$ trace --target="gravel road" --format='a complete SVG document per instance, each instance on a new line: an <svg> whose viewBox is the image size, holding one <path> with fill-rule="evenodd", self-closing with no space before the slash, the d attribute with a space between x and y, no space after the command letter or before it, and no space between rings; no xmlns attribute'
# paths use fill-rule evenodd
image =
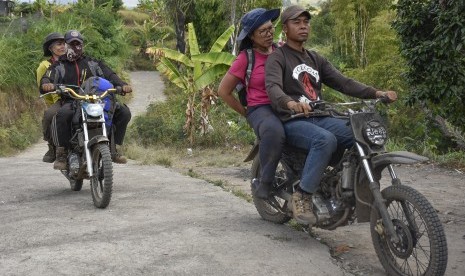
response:
<svg viewBox="0 0 465 276"><path fill-rule="evenodd" d="M327 247L303 232L296 231L287 226L271 224L260 219L253 205L207 182L179 174L172 170L157 166L141 166L133 162L123 165L114 165L114 191L112 201L107 209L96 209L93 205L87 180L81 192L72 192L65 178L49 164L40 161L46 149L45 143L39 143L17 156L0 159L0 275L262 275L350 275L341 269L331 257ZM131 78L135 96L130 105L134 115L140 114L150 102L161 99L163 86L156 72L132 72Z"/></svg>

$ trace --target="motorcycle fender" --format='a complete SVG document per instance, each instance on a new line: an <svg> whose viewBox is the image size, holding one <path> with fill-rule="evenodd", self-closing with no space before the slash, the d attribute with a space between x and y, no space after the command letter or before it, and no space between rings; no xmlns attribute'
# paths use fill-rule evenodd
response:
<svg viewBox="0 0 465 276"><path fill-rule="evenodd" d="M375 156L371 159L372 171L375 181L379 181L381 178L381 174L385 167L391 164L412 164L422 162L429 160L427 157L421 156L410 152L404 151L397 151L382 154ZM357 194L359 198L366 202L372 203L374 199L372 194L369 188L367 179L366 174L362 172L360 176L360 180L357 183ZM358 222L367 222L370 220L370 216L371 208L357 200L356 204L357 216Z"/></svg>
<svg viewBox="0 0 465 276"><path fill-rule="evenodd" d="M371 160L374 168L380 167L384 167L390 164L411 164L428 161L429 159L426 157L409 152L405 151L397 151L395 152L391 152L378 155L373 157Z"/></svg>
<svg viewBox="0 0 465 276"><path fill-rule="evenodd" d="M95 136L88 142L87 147L87 148L91 149L94 145L99 143L102 142L109 142L109 139L107 137L103 136Z"/></svg>
<svg viewBox="0 0 465 276"><path fill-rule="evenodd" d="M258 154L259 150L259 140L255 140L254 144L252 148L249 152L249 153L246 158L245 158L243 162L248 162L254 159L257 154Z"/></svg>

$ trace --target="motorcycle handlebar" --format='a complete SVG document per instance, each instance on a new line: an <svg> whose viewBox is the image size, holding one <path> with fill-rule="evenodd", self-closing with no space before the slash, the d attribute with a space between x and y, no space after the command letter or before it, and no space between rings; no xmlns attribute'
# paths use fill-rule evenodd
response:
<svg viewBox="0 0 465 276"><path fill-rule="evenodd" d="M123 95L126 94L122 91L122 87L120 86L114 87L116 88L111 88L103 92L102 94L98 95L92 94L80 95L77 93L71 88L63 86L58 86L58 88L54 91L42 94L39 97L41 98L47 95L56 94L61 95L59 94L66 93L71 97L75 99L84 100L93 100L93 101L105 98L106 97L111 93L115 93Z"/></svg>
<svg viewBox="0 0 465 276"><path fill-rule="evenodd" d="M326 115L330 115L334 117L346 118L349 116L349 112L342 112L336 109L335 106L344 106L344 107L356 105L361 105L369 106L373 107L380 102L385 104L390 103L389 97L385 96L380 98L372 100L366 100L354 102L330 103L320 100L309 105L314 109L306 115L307 117L316 116ZM295 113L290 115L292 119L297 118L306 117L305 113Z"/></svg>

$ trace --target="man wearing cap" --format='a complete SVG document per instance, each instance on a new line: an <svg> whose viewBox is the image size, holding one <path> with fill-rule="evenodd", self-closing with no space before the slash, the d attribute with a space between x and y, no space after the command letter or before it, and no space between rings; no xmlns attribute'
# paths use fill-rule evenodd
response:
<svg viewBox="0 0 465 276"><path fill-rule="evenodd" d="M396 91L381 91L344 76L330 63L323 57L314 51L306 50L303 45L308 39L311 15L308 11L297 5L289 7L281 13L281 20L283 27L283 31L287 38L285 44L268 57L265 68L266 76L266 90L272 102L273 107L283 122L287 140L290 145L303 149L308 150L308 153L299 186L293 194L291 204L294 216L297 221L304 224L314 224L316 219L313 213L311 201L312 194L318 190L321 177L333 154L339 149L350 148L353 144L353 134L346 120L338 119L327 116L311 117L309 113L312 109L309 103L322 99L322 83L347 95L360 98L372 98L387 97L391 102L397 99ZM292 120L291 114L302 113L307 116Z"/></svg>
<svg viewBox="0 0 465 276"><path fill-rule="evenodd" d="M61 33L54 32L47 35L43 44L44 57L50 57L50 58L41 62L37 69L37 83L40 88L40 80L50 66L57 61L60 56L66 53L66 47L64 37ZM52 140L50 125L53 117L61 107L61 103L58 95L46 95L44 98L47 108L44 113L42 121L43 139L48 142L48 150L43 157L43 162L51 163L55 161L55 147Z"/></svg>
<svg viewBox="0 0 465 276"><path fill-rule="evenodd" d="M77 30L70 30L64 36L67 46L66 54L60 57L58 62L51 66L47 71L41 80L41 94L55 90L55 84L72 85L81 86L87 78L96 76L105 78L115 86L121 86L124 93L129 93L133 91L127 83L123 81L107 66L103 62L84 55L83 51L84 43L82 35ZM54 169L61 170L65 170L67 161L67 151L70 145L71 133L70 134L71 122L74 113L73 106L73 99L62 95L63 105L57 113L52 123L53 135L55 139L56 151L56 159L54 165ZM113 119L113 125L115 128L115 143L118 147L122 145L127 126L131 118L131 113L126 105L117 103ZM112 156L113 161L117 163L126 163L127 161L125 157L118 153Z"/></svg>

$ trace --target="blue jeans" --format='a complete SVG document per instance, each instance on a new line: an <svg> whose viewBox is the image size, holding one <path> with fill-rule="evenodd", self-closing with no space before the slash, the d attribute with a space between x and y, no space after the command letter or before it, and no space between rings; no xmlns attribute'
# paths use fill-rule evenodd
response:
<svg viewBox="0 0 465 276"><path fill-rule="evenodd" d="M348 124L348 120L332 118L333 117L310 117L308 118L301 118L288 121L284 123L284 127L287 139L287 143L295 147L308 150L308 153L302 175L300 185L301 189L309 193L313 193L318 190L322 175L332 156L337 150L349 148L353 145L354 140L351 128Z"/></svg>
<svg viewBox="0 0 465 276"><path fill-rule="evenodd" d="M260 106L247 108L247 120L254 130L255 133L260 140L259 153L260 167L261 165L260 176L260 183L270 184L274 181L276 168L281 157L283 144L285 143L285 134L282 122L273 111L270 105L264 105Z"/></svg>

